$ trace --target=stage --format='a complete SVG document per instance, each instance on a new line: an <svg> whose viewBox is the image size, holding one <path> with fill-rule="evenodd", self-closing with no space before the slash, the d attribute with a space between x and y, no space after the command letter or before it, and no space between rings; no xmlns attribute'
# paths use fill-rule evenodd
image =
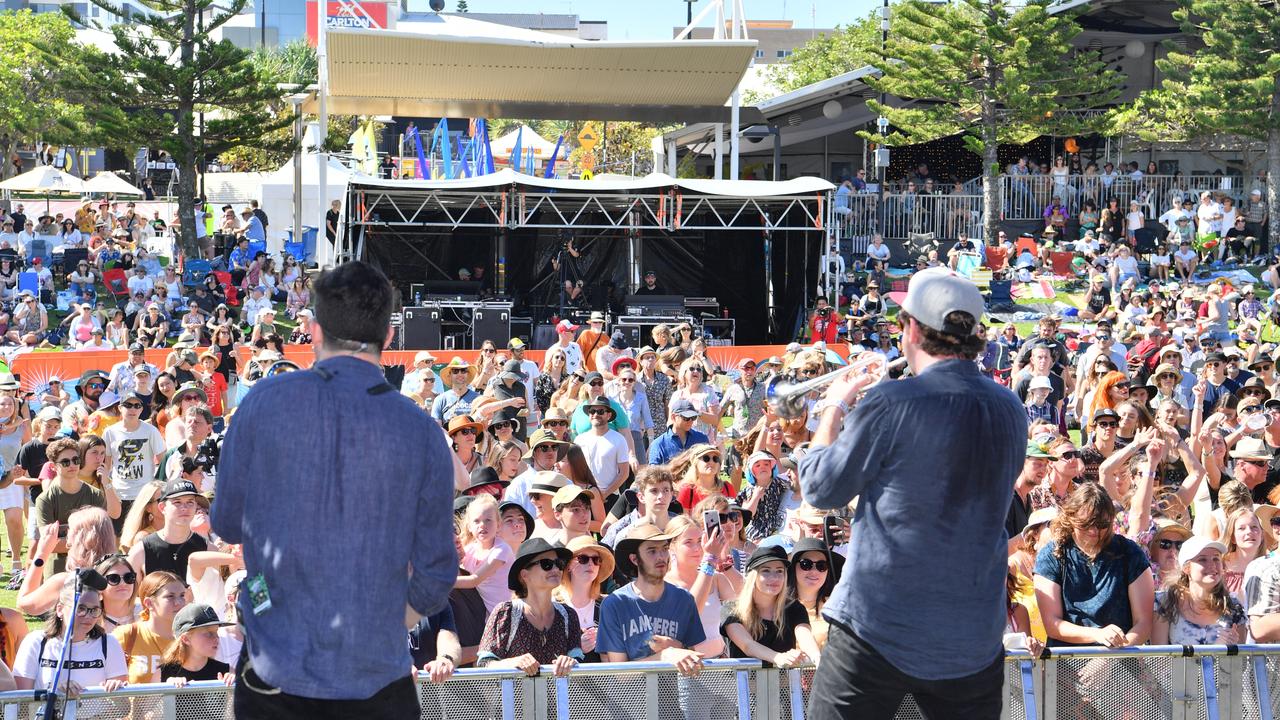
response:
<svg viewBox="0 0 1280 720"><path fill-rule="evenodd" d="M734 318L738 345L789 341L817 289L819 258L831 227L831 184L816 177L779 182L688 180L657 174L639 178L603 177L587 181L546 179L505 170L485 176L451 180L388 180L358 175L349 178L341 258L360 258L378 265L396 284L405 307L415 304L415 284L455 281L460 269L483 268L485 297L510 300L512 317L526 318L534 330L560 314L563 281L582 282L585 296L580 310L610 310L614 317L627 315L625 297L640 285L644 272L654 270L666 295L716 299L717 318ZM697 321L710 314L705 307L692 315Z"/></svg>

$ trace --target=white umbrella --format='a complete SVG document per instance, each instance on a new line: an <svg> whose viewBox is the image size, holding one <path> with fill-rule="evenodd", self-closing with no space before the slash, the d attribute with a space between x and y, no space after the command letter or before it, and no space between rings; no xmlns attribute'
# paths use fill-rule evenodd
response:
<svg viewBox="0 0 1280 720"><path fill-rule="evenodd" d="M81 179L48 165L43 165L26 172L0 183L0 190L39 193L44 194L46 201L46 213L49 208L49 194L54 193L63 193L80 194L85 191L85 184Z"/></svg>
<svg viewBox="0 0 1280 720"><path fill-rule="evenodd" d="M84 184L84 191L92 193L109 193L117 195L129 195L144 196L145 192L129 183L114 172L103 171L98 173Z"/></svg>
<svg viewBox="0 0 1280 720"><path fill-rule="evenodd" d="M65 193L81 193L85 191L84 183L81 179L48 165L40 166L0 183L0 189L22 192Z"/></svg>

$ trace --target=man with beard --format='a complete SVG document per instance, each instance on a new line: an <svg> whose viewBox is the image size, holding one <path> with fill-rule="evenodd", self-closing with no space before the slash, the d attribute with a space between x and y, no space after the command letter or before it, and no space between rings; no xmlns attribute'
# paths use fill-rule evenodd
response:
<svg viewBox="0 0 1280 720"><path fill-rule="evenodd" d="M597 650L606 662L654 661L674 664L680 673L690 676L697 675L703 665L703 655L697 648L707 641L693 597L685 590L664 581L670 563L669 548L674 535L665 534L654 525L645 524L634 527L628 535L617 543L615 555L619 570L635 580L606 597L601 605L597 639Z"/></svg>
<svg viewBox="0 0 1280 720"><path fill-rule="evenodd" d="M62 416L63 424L71 428L74 432L79 433L90 415L99 410L99 400L106 388L109 378L108 374L100 370L90 370L83 373L75 387L81 399L68 405L63 411Z"/></svg>

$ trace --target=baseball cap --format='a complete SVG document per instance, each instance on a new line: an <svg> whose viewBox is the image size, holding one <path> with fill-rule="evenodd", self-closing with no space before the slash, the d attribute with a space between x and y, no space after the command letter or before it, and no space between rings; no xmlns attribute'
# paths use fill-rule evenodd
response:
<svg viewBox="0 0 1280 720"><path fill-rule="evenodd" d="M61 414L57 408L52 406L46 406L39 411L35 418L37 422L44 422L56 419L61 420Z"/></svg>
<svg viewBox="0 0 1280 720"><path fill-rule="evenodd" d="M1052 385L1048 377L1044 376L1035 376L1030 382L1028 389L1033 390L1041 389L1052 390Z"/></svg>
<svg viewBox="0 0 1280 720"><path fill-rule="evenodd" d="M1108 408L1100 408L1092 415L1092 422L1097 423L1100 419L1109 418L1119 420L1119 414L1114 409Z"/></svg>
<svg viewBox="0 0 1280 720"><path fill-rule="evenodd" d="M145 348L143 344L139 342L133 342L128 346L128 351L132 353L144 352Z"/></svg>
<svg viewBox="0 0 1280 720"><path fill-rule="evenodd" d="M570 332L578 330L579 326L572 323L566 319L559 322L556 327L556 332Z"/></svg>
<svg viewBox="0 0 1280 720"><path fill-rule="evenodd" d="M173 622L173 630L175 638L189 631L209 627L220 627L234 625L231 623L222 621L211 606L199 603L193 603L182 608L175 616Z"/></svg>
<svg viewBox="0 0 1280 720"><path fill-rule="evenodd" d="M978 322L985 311L985 304L976 285L946 268L930 268L916 273L909 282L907 295L902 304L902 308L918 321L933 329L955 335L971 335L977 332ZM965 329L948 325L944 319L951 312L963 312L972 316L975 322L971 328Z"/></svg>
<svg viewBox="0 0 1280 720"><path fill-rule="evenodd" d="M1225 554L1227 550L1226 546L1222 543L1196 534L1184 542L1178 553L1178 562L1180 566L1192 560L1203 551L1206 549L1216 549L1220 553Z"/></svg>
<svg viewBox="0 0 1280 720"><path fill-rule="evenodd" d="M670 410L672 414L687 418L695 418L699 416L699 412L688 399L680 398L673 401L670 406Z"/></svg>
<svg viewBox="0 0 1280 720"><path fill-rule="evenodd" d="M517 337L513 337L509 340L507 345L508 349L522 349L526 347L526 345L521 338Z"/></svg>
<svg viewBox="0 0 1280 720"><path fill-rule="evenodd" d="M193 483L187 480L180 479L172 481L165 485L163 492L159 499L163 501L169 499L182 496L199 496L200 492Z"/></svg>

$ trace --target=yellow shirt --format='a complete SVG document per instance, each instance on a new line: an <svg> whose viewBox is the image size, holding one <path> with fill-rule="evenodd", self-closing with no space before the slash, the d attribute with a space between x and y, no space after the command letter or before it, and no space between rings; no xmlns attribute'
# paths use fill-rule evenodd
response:
<svg viewBox="0 0 1280 720"><path fill-rule="evenodd" d="M125 653L129 671L129 683L134 684L160 682L159 669L162 664L162 657L172 641L155 634L148 629L142 621L116 628L113 634L120 643Z"/></svg>
<svg viewBox="0 0 1280 720"><path fill-rule="evenodd" d="M122 418L119 414L113 415L109 415L100 411L96 411L88 418L86 426L88 433L101 437L106 429L120 422Z"/></svg>

